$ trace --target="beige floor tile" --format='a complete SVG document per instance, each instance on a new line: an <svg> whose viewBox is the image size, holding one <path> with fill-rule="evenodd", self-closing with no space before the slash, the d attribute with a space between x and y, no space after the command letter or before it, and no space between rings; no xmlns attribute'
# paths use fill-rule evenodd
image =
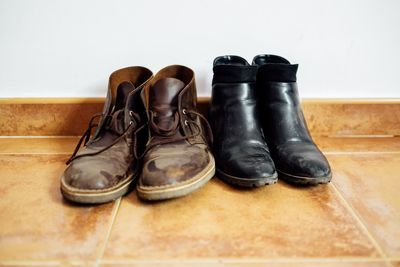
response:
<svg viewBox="0 0 400 267"><path fill-rule="evenodd" d="M0 193L1 197L0 204L0 260L44 260L65 259L74 260L93 259L99 256L101 249L104 244L107 231L109 228L113 204L97 206L77 206L69 204L63 200L59 191L59 178L65 167L66 156L55 155L51 156L39 155L35 156L19 155L0 155Z"/></svg>
<svg viewBox="0 0 400 267"><path fill-rule="evenodd" d="M333 182L334 184L357 213L388 256L395 257L400 257L400 157L397 153L392 155L360 155L356 156L340 155L330 155L328 158L333 168L334 176Z"/></svg>
<svg viewBox="0 0 400 267"><path fill-rule="evenodd" d="M154 260L158 263L147 262L147 266L188 266L172 260L169 265L160 264L157 260L169 260L178 259L189 260L193 266L317 266L310 262L272 262L276 259L299 257L313 258L360 257L376 259L379 255L331 186L324 186L308 188L296 188L283 183L277 185L254 190L240 190L234 189L215 179L203 189L185 198L153 204L139 202L133 192L123 200L104 258L113 267L111 260L118 260L117 266L142 266L143 260ZM70 261L85 265L87 260L94 260L100 253L111 218L112 205L94 206L73 206L62 200L58 187L58 179L65 167L64 162L75 146L78 138L68 138L4 138L0 139L0 253L0 266L12 266L13 260L20 261L16 266L24 266L23 262L53 260L60 266L70 265ZM400 155L392 152L399 152L399 138L315 138L321 149L326 152L334 170L334 184L350 204L386 253L391 257L400 257L400 204L399 191ZM379 262L356 262L318 262L318 266L382 266ZM219 259L238 259L251 261L238 263L214 262ZM40 154L63 154L59 155L12 155L11 154ZM361 152L375 152L372 154L360 155ZM263 259L258 264L251 259ZM341 151L344 155L331 155Z"/></svg>
<svg viewBox="0 0 400 267"><path fill-rule="evenodd" d="M0 138L0 154L45 154L72 154L73 151L79 139L78 137L62 137L54 138L38 137L33 138Z"/></svg>
<svg viewBox="0 0 400 267"><path fill-rule="evenodd" d="M151 259L250 258L315 257L338 257L349 256L376 257L377 253L354 219L342 204L331 185L307 188L296 188L283 183L253 190L238 190L226 185L215 178L201 190L184 198L151 204L139 202L136 196L133 192L123 200L103 259Z"/></svg>
<svg viewBox="0 0 400 267"><path fill-rule="evenodd" d="M366 152L368 153L371 152L382 152L386 153L391 152L395 152L400 153L400 137L351 137L353 138L345 137L314 137L314 140L320 149L324 152L329 154L334 153L356 153L358 154Z"/></svg>

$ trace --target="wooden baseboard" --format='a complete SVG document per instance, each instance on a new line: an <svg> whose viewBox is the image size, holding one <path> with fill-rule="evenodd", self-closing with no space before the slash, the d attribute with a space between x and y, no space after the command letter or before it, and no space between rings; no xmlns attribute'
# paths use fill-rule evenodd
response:
<svg viewBox="0 0 400 267"><path fill-rule="evenodd" d="M0 100L0 136L74 136L81 135L86 128L89 119L94 113L101 112L105 98L9 98ZM305 116L312 135L317 136L338 136L369 135L379 136L383 135L400 136L400 99L303 99L302 104ZM199 112L207 113L209 97L200 97L198 103Z"/></svg>

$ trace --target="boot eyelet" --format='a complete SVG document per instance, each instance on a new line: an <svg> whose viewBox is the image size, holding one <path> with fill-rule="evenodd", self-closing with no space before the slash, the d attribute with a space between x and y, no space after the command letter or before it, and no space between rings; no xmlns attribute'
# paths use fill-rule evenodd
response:
<svg viewBox="0 0 400 267"><path fill-rule="evenodd" d="M182 113L186 115L187 113L186 109L182 109Z"/></svg>
<svg viewBox="0 0 400 267"><path fill-rule="evenodd" d="M188 125L188 120L185 120L184 123L187 127Z"/></svg>
<svg viewBox="0 0 400 267"><path fill-rule="evenodd" d="M133 111L129 111L129 114L132 118L133 116Z"/></svg>
<svg viewBox="0 0 400 267"><path fill-rule="evenodd" d="M131 125L135 122L131 121L130 120L129 125Z"/></svg>

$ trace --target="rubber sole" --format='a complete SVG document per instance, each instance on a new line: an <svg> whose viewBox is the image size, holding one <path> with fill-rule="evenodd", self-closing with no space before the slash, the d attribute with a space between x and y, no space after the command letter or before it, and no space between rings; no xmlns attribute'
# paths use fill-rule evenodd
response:
<svg viewBox="0 0 400 267"><path fill-rule="evenodd" d="M306 177L293 175L277 170L280 179L281 179L287 182L300 185L312 185L325 184L330 182L332 178L332 174L327 175L329 176L321 177Z"/></svg>
<svg viewBox="0 0 400 267"><path fill-rule="evenodd" d="M273 173L271 176L259 178L245 178L237 177L227 174L222 171L218 169L217 170L217 177L226 182L233 185L238 186L251 188L252 187L260 187L277 183L278 179L278 175L277 172Z"/></svg>
<svg viewBox="0 0 400 267"><path fill-rule="evenodd" d="M127 178L120 184L111 188L103 190L84 190L75 188L70 186L66 184L64 180L64 176L61 177L61 184L60 188L63 196L70 201L78 203L87 204L100 204L110 202L124 195L132 189L132 185L136 177L132 175Z"/></svg>
<svg viewBox="0 0 400 267"><path fill-rule="evenodd" d="M209 153L210 158L210 162L202 172L198 174L194 177L186 182L171 186L149 187L138 184L136 188L138 196L142 199L148 201L152 201L165 200L175 198L182 197L200 188L208 182L215 174L215 162L213 156Z"/></svg>

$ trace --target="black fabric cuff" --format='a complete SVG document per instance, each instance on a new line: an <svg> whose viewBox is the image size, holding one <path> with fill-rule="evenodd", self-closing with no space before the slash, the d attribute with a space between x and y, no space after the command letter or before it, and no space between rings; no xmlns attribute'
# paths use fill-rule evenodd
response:
<svg viewBox="0 0 400 267"><path fill-rule="evenodd" d="M227 65L216 65L213 69L214 74L212 84L219 83L225 83L248 82L255 82L257 75L257 66L253 66L249 65L250 66Z"/></svg>
<svg viewBox="0 0 400 267"><path fill-rule="evenodd" d="M285 82L296 82L296 75L298 68L298 64L266 64L261 66L260 66L258 70L257 79L259 81L264 81Z"/></svg>

